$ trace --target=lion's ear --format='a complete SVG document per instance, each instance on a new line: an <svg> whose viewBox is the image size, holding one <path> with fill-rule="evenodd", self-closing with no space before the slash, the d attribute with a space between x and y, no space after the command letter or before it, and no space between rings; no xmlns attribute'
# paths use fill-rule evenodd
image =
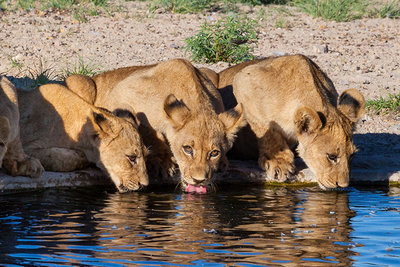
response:
<svg viewBox="0 0 400 267"><path fill-rule="evenodd" d="M93 121L94 130L96 131L98 135L103 136L112 136L114 135L113 126L114 126L113 122L109 119L107 115L103 113L95 111L92 111Z"/></svg>
<svg viewBox="0 0 400 267"><path fill-rule="evenodd" d="M4 117L6 116L1 116L0 119L0 141L3 142L8 141L8 138L10 134L11 130L11 127L8 118Z"/></svg>
<svg viewBox="0 0 400 267"><path fill-rule="evenodd" d="M137 127L140 125L140 122L136 115L128 110L124 109L117 109L113 111L113 114L118 117L122 118L130 122Z"/></svg>
<svg viewBox="0 0 400 267"><path fill-rule="evenodd" d="M220 114L218 116L225 126L227 137L230 142L233 142L236 136L236 134L241 128L245 126L247 122L244 118L243 106L240 102L239 104L237 104L235 108L231 109Z"/></svg>
<svg viewBox="0 0 400 267"><path fill-rule="evenodd" d="M164 102L164 110L166 118L171 122L174 128L179 129L185 124L187 119L189 118L191 114L189 109L183 102L178 100L173 94L169 94L171 95L168 95Z"/></svg>
<svg viewBox="0 0 400 267"><path fill-rule="evenodd" d="M294 122L296 127L296 131L298 135L306 134L310 135L316 132L316 131L322 127L322 122L317 112L311 108L309 107L305 107L305 106L297 109L294 116Z"/></svg>
<svg viewBox="0 0 400 267"><path fill-rule="evenodd" d="M89 77L84 75L79 74L75 74L66 78L65 81L66 86L73 92L79 96L87 102L91 104L94 104L96 97L97 92L96 90L96 86L93 80Z"/></svg>
<svg viewBox="0 0 400 267"><path fill-rule="evenodd" d="M354 123L358 121L364 114L365 110L365 100L363 96L358 90L354 89L349 89L345 91L339 96L338 107L338 109L347 117Z"/></svg>

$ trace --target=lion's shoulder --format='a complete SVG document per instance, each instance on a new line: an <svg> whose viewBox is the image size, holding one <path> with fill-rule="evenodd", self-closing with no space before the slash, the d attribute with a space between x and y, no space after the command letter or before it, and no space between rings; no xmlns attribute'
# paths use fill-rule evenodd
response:
<svg viewBox="0 0 400 267"><path fill-rule="evenodd" d="M18 101L17 92L14 84L9 81L5 76L0 76L0 120L1 118L0 130L2 139L12 141L9 139L14 139L18 135L19 129L19 118Z"/></svg>

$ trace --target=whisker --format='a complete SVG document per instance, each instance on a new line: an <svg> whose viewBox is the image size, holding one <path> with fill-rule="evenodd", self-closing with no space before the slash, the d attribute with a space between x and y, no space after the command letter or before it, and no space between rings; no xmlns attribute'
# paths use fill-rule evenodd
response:
<svg viewBox="0 0 400 267"><path fill-rule="evenodd" d="M210 183L211 191L215 193L217 192L217 184L215 184L215 183L211 181Z"/></svg>
<svg viewBox="0 0 400 267"><path fill-rule="evenodd" d="M182 188L183 182L181 181L179 181L176 185L174 190L176 191L180 185Z"/></svg>

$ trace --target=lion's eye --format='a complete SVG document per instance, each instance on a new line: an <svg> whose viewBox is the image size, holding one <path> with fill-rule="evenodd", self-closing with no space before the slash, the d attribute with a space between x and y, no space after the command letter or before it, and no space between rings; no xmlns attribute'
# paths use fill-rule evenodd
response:
<svg viewBox="0 0 400 267"><path fill-rule="evenodd" d="M193 154L193 150L191 146L183 146L183 149L186 154L192 155Z"/></svg>
<svg viewBox="0 0 400 267"><path fill-rule="evenodd" d="M337 155L335 154L327 154L328 159L331 161L332 161L336 162L337 158Z"/></svg>
<svg viewBox="0 0 400 267"><path fill-rule="evenodd" d="M221 151L215 150L214 150L210 152L210 157L215 157L219 156L220 152Z"/></svg>
<svg viewBox="0 0 400 267"><path fill-rule="evenodd" d="M137 157L134 155L126 155L126 156L130 162L130 163L134 165L135 164L137 164Z"/></svg>

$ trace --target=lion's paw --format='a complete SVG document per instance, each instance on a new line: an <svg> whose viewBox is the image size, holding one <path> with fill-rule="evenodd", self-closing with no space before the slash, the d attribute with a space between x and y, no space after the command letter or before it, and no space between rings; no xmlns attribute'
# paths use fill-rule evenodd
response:
<svg viewBox="0 0 400 267"><path fill-rule="evenodd" d="M18 162L18 175L27 176L34 178L38 178L39 177L43 174L44 170L43 166L42 165L38 159L31 157L27 157L24 161Z"/></svg>
<svg viewBox="0 0 400 267"><path fill-rule="evenodd" d="M5 168L8 172L10 174L13 176L28 176L33 178L37 178L41 176L43 174L44 170L43 166L42 165L38 159L30 157L25 157L25 159L20 161L12 160L5 160L3 163Z"/></svg>
<svg viewBox="0 0 400 267"><path fill-rule="evenodd" d="M174 157L172 157L168 160L166 160L162 161L162 167L161 165L162 170L166 173L163 173L163 176L166 177L167 175L171 177L176 173L177 167L176 161Z"/></svg>
<svg viewBox="0 0 400 267"><path fill-rule="evenodd" d="M148 170L152 177L153 176L160 177L166 179L170 178L171 177L176 173L177 167L174 157L167 158L153 157L149 157L147 161L147 166Z"/></svg>
<svg viewBox="0 0 400 267"><path fill-rule="evenodd" d="M281 151L272 158L268 158L267 156L259 156L259 165L261 169L265 170L268 179L272 179L279 182L284 182L288 180L293 174L295 172L294 157L293 153L290 151Z"/></svg>

